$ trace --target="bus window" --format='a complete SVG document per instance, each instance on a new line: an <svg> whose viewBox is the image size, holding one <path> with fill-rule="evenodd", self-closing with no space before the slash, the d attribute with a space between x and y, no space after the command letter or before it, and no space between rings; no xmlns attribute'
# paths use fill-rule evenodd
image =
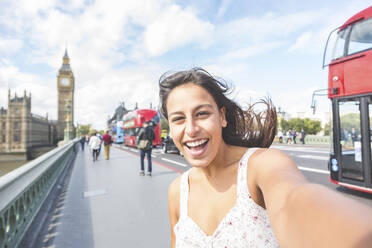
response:
<svg viewBox="0 0 372 248"><path fill-rule="evenodd" d="M348 31L349 31L349 27L347 28L342 30L337 33L337 38L334 45L332 56L332 60L335 60L345 56L344 47L345 49L345 41Z"/></svg>
<svg viewBox="0 0 372 248"><path fill-rule="evenodd" d="M365 50L372 48L372 18L371 18L364 21L356 23L353 27L351 31L350 38L349 49L348 54L353 54Z"/></svg>
<svg viewBox="0 0 372 248"><path fill-rule="evenodd" d="M329 65L334 60L336 60L346 56L345 47L345 41L350 29L350 27L348 27L344 29L339 31L338 30L334 30L334 31L330 33L326 46L324 53L323 62L323 68Z"/></svg>
<svg viewBox="0 0 372 248"><path fill-rule="evenodd" d="M353 179L362 180L363 178L362 158L361 139L361 127L359 101L360 100L354 99L353 100L343 101L339 101L339 114L340 126L339 133L340 131L341 159L342 173L344 177Z"/></svg>

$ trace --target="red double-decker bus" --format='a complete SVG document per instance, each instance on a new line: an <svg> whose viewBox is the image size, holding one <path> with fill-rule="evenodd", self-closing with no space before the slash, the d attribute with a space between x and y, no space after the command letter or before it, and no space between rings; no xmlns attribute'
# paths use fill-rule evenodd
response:
<svg viewBox="0 0 372 248"><path fill-rule="evenodd" d="M329 66L328 85L328 97L332 102L333 146L329 162L330 178L331 182L353 189L372 193L372 143L372 37L372 6L354 15L340 27L334 30L329 36L323 58L323 66ZM329 58L329 63L327 64L326 58Z"/></svg>
<svg viewBox="0 0 372 248"><path fill-rule="evenodd" d="M139 132L143 126L143 122L147 121L153 129L155 133L155 139L153 142L153 146L157 146L161 145L160 124L160 117L157 111L150 109L139 109L130 112L126 114L123 118L123 127L122 125L124 140L124 144L130 146L136 146L136 139Z"/></svg>

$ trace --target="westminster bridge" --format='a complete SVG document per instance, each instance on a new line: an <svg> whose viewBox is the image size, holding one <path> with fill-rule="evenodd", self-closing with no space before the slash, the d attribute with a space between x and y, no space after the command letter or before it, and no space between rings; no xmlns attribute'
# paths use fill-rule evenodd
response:
<svg viewBox="0 0 372 248"><path fill-rule="evenodd" d="M170 247L170 229L168 219L167 195L169 183L190 167L184 158L176 154L163 154L160 148L153 149L153 177L139 176L139 155L137 149L115 144L111 149L110 160L105 160L102 153L97 161L93 162L89 149L82 150L79 140L74 140L45 154L5 175L0 178L0 248L26 247L49 248L84 248L96 247L100 248L131 247L141 248L154 247ZM309 181L322 184L368 205L372 206L372 195L340 188L329 182L327 166L329 147L275 144L274 146L286 152L297 163L298 167Z"/></svg>

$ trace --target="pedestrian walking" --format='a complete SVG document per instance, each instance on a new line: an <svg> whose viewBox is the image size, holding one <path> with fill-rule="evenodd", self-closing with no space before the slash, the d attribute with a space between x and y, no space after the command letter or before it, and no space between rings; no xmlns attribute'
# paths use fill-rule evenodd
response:
<svg viewBox="0 0 372 248"><path fill-rule="evenodd" d="M105 159L108 160L109 160L109 157L110 147L112 143L112 138L110 134L109 136L109 132L107 129L106 132L102 139L103 139L104 145L105 155Z"/></svg>
<svg viewBox="0 0 372 248"><path fill-rule="evenodd" d="M295 129L293 129L292 131L293 137L293 141L295 145L296 143L296 141L297 133Z"/></svg>
<svg viewBox="0 0 372 248"><path fill-rule="evenodd" d="M97 157L100 155L102 143L103 143L103 138L101 134L97 132L96 136L98 137L100 141L100 145L99 145Z"/></svg>
<svg viewBox="0 0 372 248"><path fill-rule="evenodd" d="M305 139L306 133L303 128L302 130L301 128L301 135L300 142L301 140L302 144L305 144Z"/></svg>
<svg viewBox="0 0 372 248"><path fill-rule="evenodd" d="M81 150L84 151L85 144L86 140L84 135L83 134L80 138Z"/></svg>
<svg viewBox="0 0 372 248"><path fill-rule="evenodd" d="M98 159L98 157L99 149L101 145L101 141L95 132L91 137L89 143L89 147L91 148L93 157L93 161L97 161Z"/></svg>
<svg viewBox="0 0 372 248"><path fill-rule="evenodd" d="M305 243L307 247L348 247L369 247L372 242L372 208L342 195L326 187L308 182L292 159L286 153L274 148L269 148L275 136L277 119L275 109L269 100L263 102L267 107L266 112L257 114L250 109L245 111L223 93L231 92L226 83L215 78L203 69L195 68L190 70L162 76L159 81L161 107L160 111L169 123L170 132L174 142L192 167L172 182L168 191L168 206L171 228L171 247L183 248L210 247L303 247ZM251 120L262 123L258 128Z"/></svg>
<svg viewBox="0 0 372 248"><path fill-rule="evenodd" d="M283 143L283 133L280 129L278 132L279 143Z"/></svg>
<svg viewBox="0 0 372 248"><path fill-rule="evenodd" d="M149 126L149 122L144 122L143 124L143 128L138 135L137 144L141 144L139 143L145 144L146 142L146 145L139 147L140 151L140 158L141 168L140 175L143 176L145 175L144 171L144 159L145 155L147 156L148 166L147 174L146 175L151 176L152 174L152 160L151 156L152 150L152 143L155 138L155 134L152 128L152 127Z"/></svg>
<svg viewBox="0 0 372 248"><path fill-rule="evenodd" d="M293 137L292 132L293 131L289 130L287 132L287 142L285 143L290 144L294 143L293 142Z"/></svg>
<svg viewBox="0 0 372 248"><path fill-rule="evenodd" d="M350 133L350 134L353 146L354 147L355 140L356 141L360 140L359 139L359 134L353 126Z"/></svg>

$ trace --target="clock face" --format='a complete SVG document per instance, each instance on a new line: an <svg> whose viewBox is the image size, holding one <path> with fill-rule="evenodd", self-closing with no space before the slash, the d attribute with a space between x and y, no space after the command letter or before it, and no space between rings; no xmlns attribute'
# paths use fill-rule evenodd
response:
<svg viewBox="0 0 372 248"><path fill-rule="evenodd" d="M69 80L68 78L62 78L60 82L61 86L69 86L70 81Z"/></svg>

